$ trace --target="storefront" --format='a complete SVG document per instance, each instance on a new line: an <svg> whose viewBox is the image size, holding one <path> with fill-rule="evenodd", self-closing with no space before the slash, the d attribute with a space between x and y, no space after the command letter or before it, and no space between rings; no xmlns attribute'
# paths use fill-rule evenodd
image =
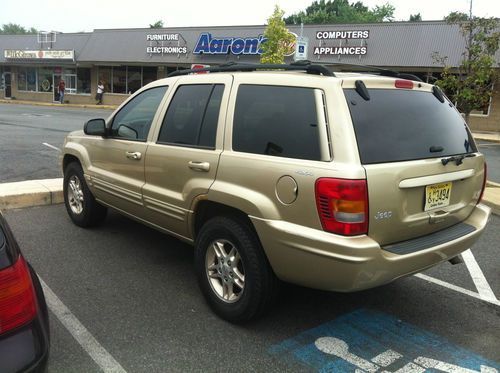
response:
<svg viewBox="0 0 500 373"><path fill-rule="evenodd" d="M65 102L81 104L95 103L98 81L102 82L105 88L104 104L119 104L139 88L154 80L159 79L178 69L188 68L193 64L218 65L232 61L236 62L259 63L265 26L242 26L236 27L142 29L99 30L89 33L45 33L37 35L0 35L0 98L51 102L59 100L58 84L62 78L66 84ZM302 30L297 26L288 27L295 36L303 36L298 41L304 48L304 54L309 60L337 69L335 63L348 63L381 67L414 74L431 83L438 77L443 68L432 58L435 53L447 57L447 63L453 66L459 65L464 47L464 40L457 25L449 25L441 21L427 22L401 22L349 25L306 25ZM474 114L471 121L474 128L485 130L500 130L500 95L497 91L488 107L483 108ZM286 62L293 62L293 45ZM500 62L500 52L496 57Z"/></svg>

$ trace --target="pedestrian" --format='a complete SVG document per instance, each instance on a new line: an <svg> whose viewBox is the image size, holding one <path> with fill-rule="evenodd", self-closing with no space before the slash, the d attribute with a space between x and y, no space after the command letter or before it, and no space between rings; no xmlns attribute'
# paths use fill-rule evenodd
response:
<svg viewBox="0 0 500 373"><path fill-rule="evenodd" d="M62 105L64 103L65 85L65 81L62 79L61 79L58 85L59 99L59 100Z"/></svg>
<svg viewBox="0 0 500 373"><path fill-rule="evenodd" d="M99 81L97 87L97 92L96 97L95 97L97 101L97 105L101 105L102 104L102 100L104 91L104 86L102 81Z"/></svg>

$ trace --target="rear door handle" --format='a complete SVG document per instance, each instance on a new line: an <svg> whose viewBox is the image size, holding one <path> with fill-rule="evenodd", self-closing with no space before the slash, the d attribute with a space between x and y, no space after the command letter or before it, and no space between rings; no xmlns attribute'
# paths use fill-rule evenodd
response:
<svg viewBox="0 0 500 373"><path fill-rule="evenodd" d="M210 169L210 163L206 162L190 161L188 163L188 167L193 170L195 171L199 171L208 172Z"/></svg>
<svg viewBox="0 0 500 373"><path fill-rule="evenodd" d="M139 152L130 152L128 151L125 153L127 158L134 160L140 160L142 158L142 154Z"/></svg>

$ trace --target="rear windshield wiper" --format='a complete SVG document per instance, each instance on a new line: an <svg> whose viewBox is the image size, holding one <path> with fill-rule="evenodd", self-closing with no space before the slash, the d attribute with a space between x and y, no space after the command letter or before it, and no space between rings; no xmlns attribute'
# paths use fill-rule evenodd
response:
<svg viewBox="0 0 500 373"><path fill-rule="evenodd" d="M455 156L444 158L441 159L441 163L446 166L449 162L453 162L454 161L457 166L462 164L465 158L474 157L477 155L473 153L469 154L467 154Z"/></svg>

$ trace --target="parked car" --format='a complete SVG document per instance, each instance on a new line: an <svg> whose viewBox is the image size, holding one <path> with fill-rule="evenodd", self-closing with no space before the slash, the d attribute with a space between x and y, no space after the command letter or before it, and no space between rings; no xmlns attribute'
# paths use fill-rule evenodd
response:
<svg viewBox="0 0 500 373"><path fill-rule="evenodd" d="M49 323L47 306L39 279L30 264L25 260L7 223L0 211L0 372L4 373L19 372L46 372L49 352Z"/></svg>
<svg viewBox="0 0 500 373"><path fill-rule="evenodd" d="M454 257L472 246L486 225L491 210L480 203L486 180L486 164L460 114L438 88L409 76L383 70L376 74L333 73L324 66L309 64L286 65L232 65L206 69L210 74L197 75L198 69L179 72L143 87L116 110L108 120L94 119L86 123L84 129L67 135L62 154L65 202L68 214L76 225L86 227L102 223L108 206L141 222L194 245L196 274L202 291L214 311L223 318L237 322L251 319L261 314L275 297L278 279L308 287L334 291L349 292L374 287L423 270Z"/></svg>

